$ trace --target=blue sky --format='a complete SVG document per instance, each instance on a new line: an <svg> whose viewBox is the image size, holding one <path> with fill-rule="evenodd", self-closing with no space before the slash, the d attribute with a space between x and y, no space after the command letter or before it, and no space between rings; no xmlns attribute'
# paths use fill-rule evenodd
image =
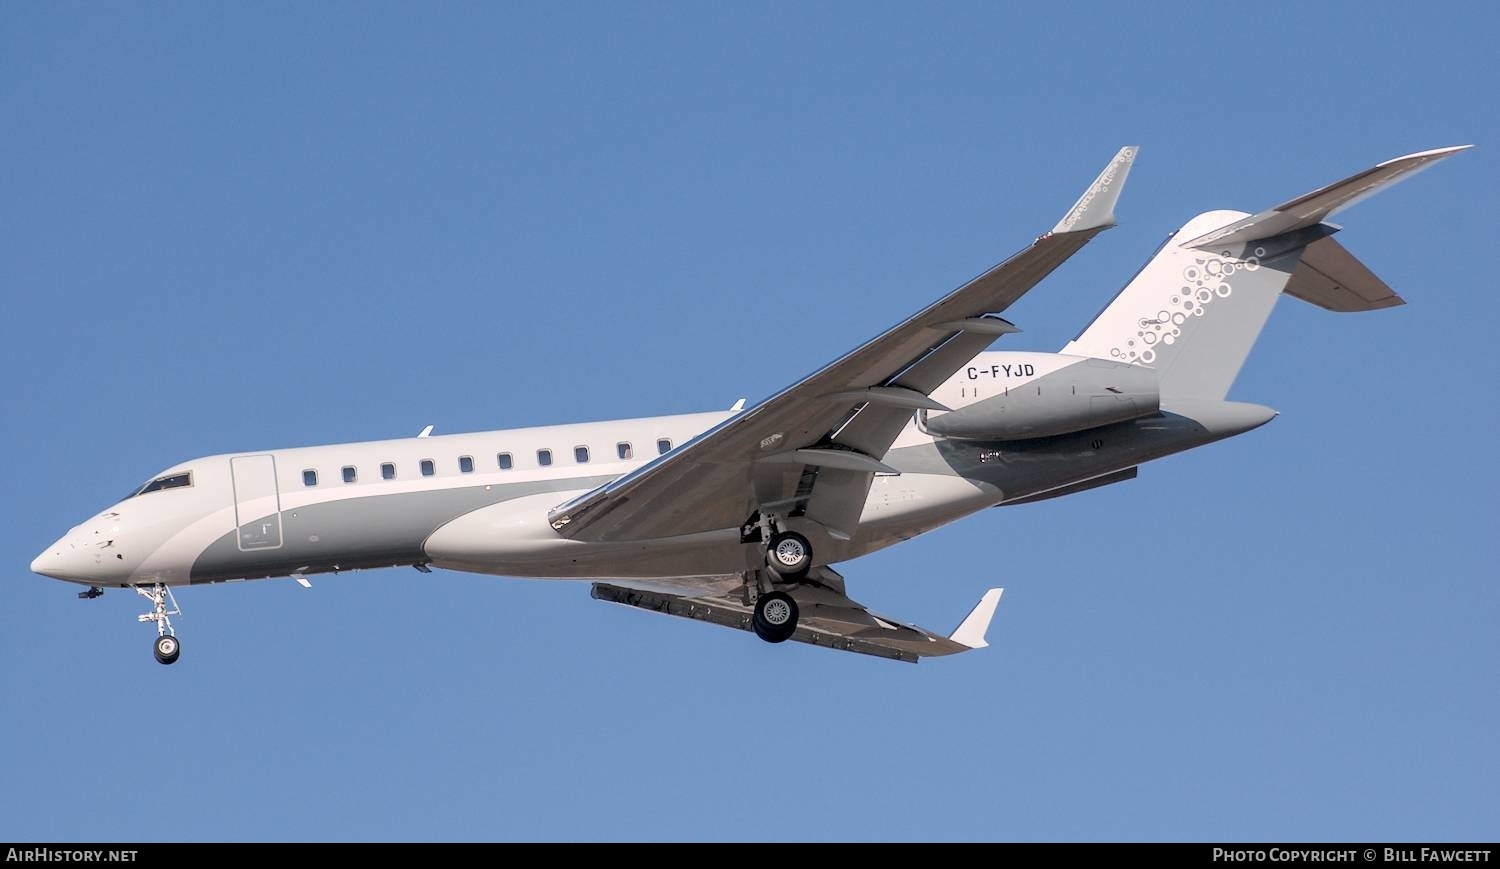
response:
<svg viewBox="0 0 1500 869"><path fill-rule="evenodd" d="M1495 13L1488 5L1435 3L1389 15L1365 4L374 4L31 4L0 10L0 291L4 291L3 446L12 463L0 547L8 612L0 630L0 839L1495 839L1500 836L1500 596L1493 564L1497 513L1495 212L1500 180ZM792 382L1023 246L1057 219L1119 145L1143 146L1113 229L1011 309L1016 349L1060 348L1172 229L1207 208L1260 209L1398 154L1469 141L1480 146L1342 215L1342 241L1411 302L1398 310L1342 317L1283 299L1231 396L1283 412L1261 431L1144 467L1137 481L1060 501L982 514L842 568L856 597L884 612L947 630L990 584L1008 587L985 651L911 666L787 644L598 604L584 586L398 570L186 590L182 663L156 666L135 599L115 590L90 603L26 568L40 548L159 469L193 455L375 438L714 409Z"/></svg>

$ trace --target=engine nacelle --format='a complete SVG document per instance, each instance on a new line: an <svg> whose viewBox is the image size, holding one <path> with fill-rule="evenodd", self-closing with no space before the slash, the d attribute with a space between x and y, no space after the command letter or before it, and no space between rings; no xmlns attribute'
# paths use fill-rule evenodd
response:
<svg viewBox="0 0 1500 869"><path fill-rule="evenodd" d="M1154 369L1099 359L1083 359L953 411L927 414L923 425L930 434L946 437L996 441L1031 439L1070 433L1158 414L1160 402L1157 373Z"/></svg>

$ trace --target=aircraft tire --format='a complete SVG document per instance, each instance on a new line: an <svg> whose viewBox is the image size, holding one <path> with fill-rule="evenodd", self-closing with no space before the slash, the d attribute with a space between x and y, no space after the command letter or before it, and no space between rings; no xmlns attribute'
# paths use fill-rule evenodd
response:
<svg viewBox="0 0 1500 869"><path fill-rule="evenodd" d="M157 661L164 665L169 665L177 661L180 655L180 644L176 637L171 635L163 635L158 637L154 644L154 655Z"/></svg>
<svg viewBox="0 0 1500 869"><path fill-rule="evenodd" d="M805 577L812 566L812 548L810 542L803 536L794 532L779 532L771 537L767 547L766 559L768 567L784 580L795 581Z"/></svg>
<svg viewBox="0 0 1500 869"><path fill-rule="evenodd" d="M797 603L784 592L774 591L760 596L756 603L754 614L752 621L755 632L762 640L772 643L780 643L790 638L796 629L799 617Z"/></svg>

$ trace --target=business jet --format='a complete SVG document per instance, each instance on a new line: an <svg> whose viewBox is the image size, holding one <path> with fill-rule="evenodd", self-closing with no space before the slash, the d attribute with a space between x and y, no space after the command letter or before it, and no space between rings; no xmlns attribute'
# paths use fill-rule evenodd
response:
<svg viewBox="0 0 1500 869"><path fill-rule="evenodd" d="M1095 319L1058 353L987 350L996 340L1020 331L1001 314L1107 227L1138 150L1124 147L1057 224L1030 246L856 349L758 404L714 412L440 436L428 429L410 438L209 456L173 465L47 547L30 565L35 573L88 586L79 597L97 598L107 586L135 590L151 607L139 620L156 626L155 658L164 665L178 660L175 587L283 576L310 588L309 575L385 567L440 568L504 576L591 581L594 599L750 631L772 644L789 640L909 662L981 648L1003 589L989 589L953 632L943 635L871 612L851 598L834 566L989 508L1032 503L1133 480L1140 464L1247 432L1277 416L1271 408L1225 398L1279 296L1285 294L1340 313L1400 306L1404 301L1338 242L1328 218L1346 206L1470 146L1457 146L1402 156L1256 214L1224 210L1200 213L1171 235Z"/></svg>

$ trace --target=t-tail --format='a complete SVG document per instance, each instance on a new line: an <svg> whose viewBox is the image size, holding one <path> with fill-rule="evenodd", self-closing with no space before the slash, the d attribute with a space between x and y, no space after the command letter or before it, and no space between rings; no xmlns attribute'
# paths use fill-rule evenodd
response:
<svg viewBox="0 0 1500 869"><path fill-rule="evenodd" d="M1417 153L1392 160L1255 215L1234 211L1211 211L1196 216L1175 233L1084 331L1063 349L1064 353L1109 359L1158 369L1161 398L1224 399L1281 292L1333 311L1367 311L1404 304L1403 300L1331 236L1340 228L1323 221L1349 205L1470 146L1458 146Z"/></svg>

